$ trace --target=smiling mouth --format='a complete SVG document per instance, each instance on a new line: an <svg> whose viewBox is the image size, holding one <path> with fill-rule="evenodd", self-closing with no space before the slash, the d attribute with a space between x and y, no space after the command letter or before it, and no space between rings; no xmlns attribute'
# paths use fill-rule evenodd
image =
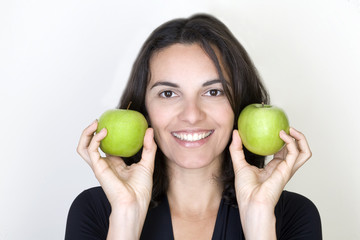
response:
<svg viewBox="0 0 360 240"><path fill-rule="evenodd" d="M210 136L214 131L215 130L211 130L206 132L186 133L180 133L172 132L172 135L177 138L183 141L193 142L201 140L206 138Z"/></svg>

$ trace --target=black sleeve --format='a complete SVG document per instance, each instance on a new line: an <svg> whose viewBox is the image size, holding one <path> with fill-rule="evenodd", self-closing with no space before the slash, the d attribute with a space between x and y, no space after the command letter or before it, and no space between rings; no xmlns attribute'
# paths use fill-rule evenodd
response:
<svg viewBox="0 0 360 240"><path fill-rule="evenodd" d="M322 234L321 221L319 213L314 203L305 197L295 193L284 191L275 210L277 224L277 231L278 239L283 240L322 240Z"/></svg>
<svg viewBox="0 0 360 240"><path fill-rule="evenodd" d="M109 224L109 218L111 211L111 207L101 187L97 187L86 190L77 196L73 202L70 208L68 215L65 233L65 240L106 240Z"/></svg>

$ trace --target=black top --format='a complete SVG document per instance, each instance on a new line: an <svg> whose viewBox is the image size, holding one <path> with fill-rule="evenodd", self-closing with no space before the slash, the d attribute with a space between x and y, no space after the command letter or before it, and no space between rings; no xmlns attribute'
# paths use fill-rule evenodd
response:
<svg viewBox="0 0 360 240"><path fill-rule="evenodd" d="M101 187L96 187L84 191L75 199L69 211L65 236L65 240L95 240L106 239L109 225L109 218L111 211L111 207ZM321 224L319 213L314 204L308 199L298 194L286 191L284 190L275 209L276 223L276 231L278 239L294 239L315 240L322 239ZM169 206L166 196L163 201L156 207L149 210L142 231L141 240L148 240L152 239L161 240L174 240ZM212 239L215 240L238 240L245 239L242 230L238 208L229 205L223 200L221 200Z"/></svg>

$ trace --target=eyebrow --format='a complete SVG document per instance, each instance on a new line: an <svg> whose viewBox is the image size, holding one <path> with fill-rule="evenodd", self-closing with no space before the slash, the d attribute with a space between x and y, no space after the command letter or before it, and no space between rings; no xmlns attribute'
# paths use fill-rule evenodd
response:
<svg viewBox="0 0 360 240"><path fill-rule="evenodd" d="M211 80L204 83L201 85L204 87L219 83L222 83L220 79L213 79L215 80Z"/></svg>
<svg viewBox="0 0 360 240"><path fill-rule="evenodd" d="M171 82L165 81L159 81L161 82L156 82L156 83L152 85L150 89L153 89L154 87L161 86L168 86L170 87L179 88L179 85L176 84ZM213 79L215 80L211 80L207 81L201 85L204 87L219 83L222 83L220 79Z"/></svg>
<svg viewBox="0 0 360 240"><path fill-rule="evenodd" d="M162 82L156 82L156 83L152 85L150 89L153 89L154 87L161 86L167 86L177 88L179 88L179 84L178 86L177 84L165 81L160 81Z"/></svg>

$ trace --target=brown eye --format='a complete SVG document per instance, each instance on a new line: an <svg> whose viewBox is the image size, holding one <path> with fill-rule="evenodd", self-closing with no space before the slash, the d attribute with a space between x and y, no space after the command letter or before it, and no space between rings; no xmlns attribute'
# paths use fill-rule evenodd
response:
<svg viewBox="0 0 360 240"><path fill-rule="evenodd" d="M222 95L223 92L220 90L216 89L212 89L205 93L206 96L213 96L213 97L217 96Z"/></svg>
<svg viewBox="0 0 360 240"><path fill-rule="evenodd" d="M175 96L175 93L171 91L167 91L169 90L165 91L164 91L160 93L160 96L164 98L170 98Z"/></svg>
<svg viewBox="0 0 360 240"><path fill-rule="evenodd" d="M217 96L218 94L218 90L210 90L210 95L213 96Z"/></svg>

